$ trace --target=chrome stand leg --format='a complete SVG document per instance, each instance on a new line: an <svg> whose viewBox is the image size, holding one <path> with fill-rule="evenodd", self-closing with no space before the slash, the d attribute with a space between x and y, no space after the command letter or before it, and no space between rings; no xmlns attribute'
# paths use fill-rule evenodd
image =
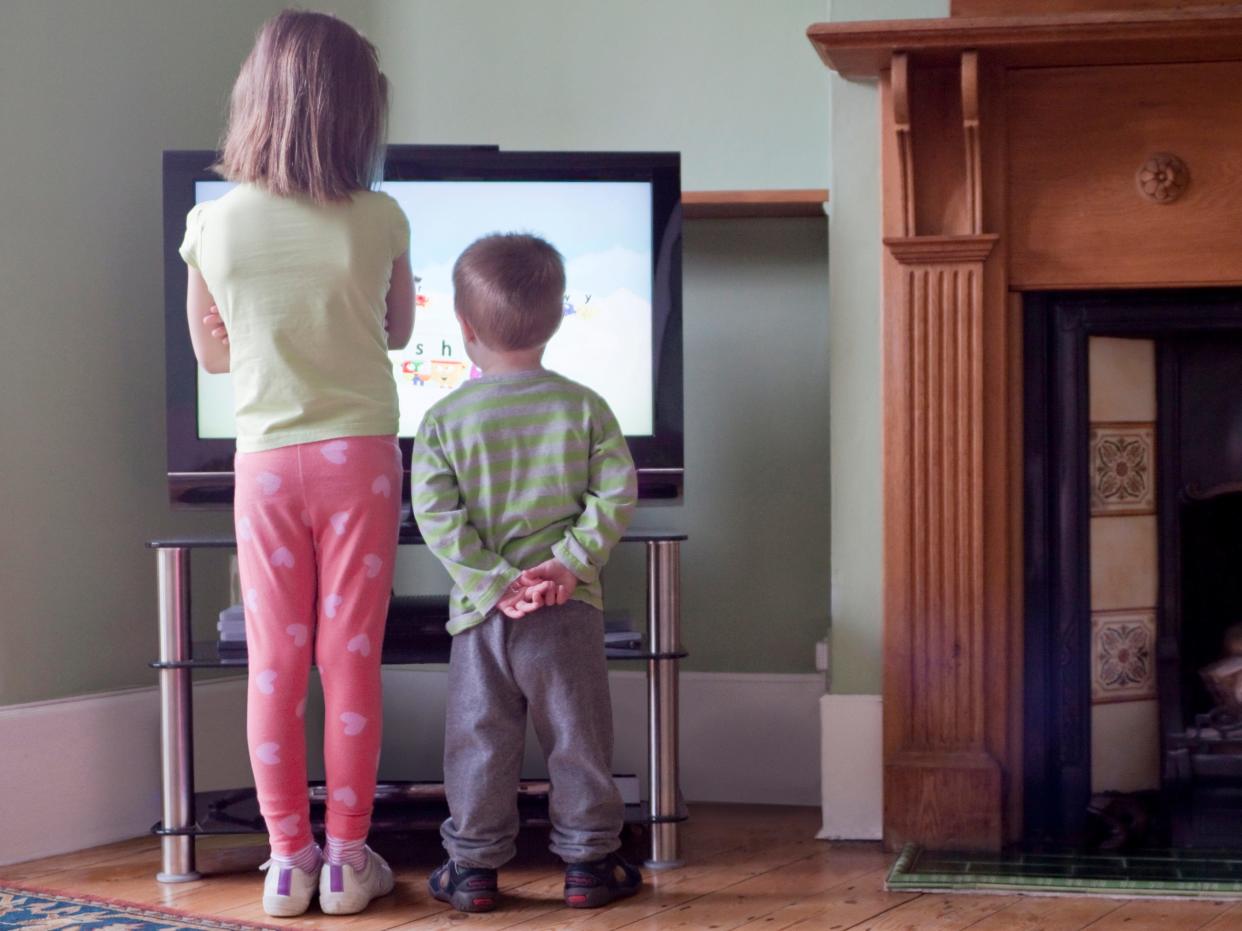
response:
<svg viewBox="0 0 1242 931"><path fill-rule="evenodd" d="M187 668L162 668L159 674L161 711L162 822L164 828L185 828L191 826L195 820L193 773L191 671ZM157 550L159 602L159 656L161 662L185 661L191 658L189 550L184 548L162 548ZM162 853L161 870L156 877L159 882L172 883L192 881L201 878L195 868L195 843L192 835L163 835L161 842Z"/></svg>
<svg viewBox="0 0 1242 931"><path fill-rule="evenodd" d="M678 823L658 820L679 815L680 798L678 772L678 660L673 657L648 660L649 770L649 806L652 819L650 857L644 864L652 870L679 867ZM648 616L650 648L653 653L667 656L680 650L679 541L652 541L647 544Z"/></svg>

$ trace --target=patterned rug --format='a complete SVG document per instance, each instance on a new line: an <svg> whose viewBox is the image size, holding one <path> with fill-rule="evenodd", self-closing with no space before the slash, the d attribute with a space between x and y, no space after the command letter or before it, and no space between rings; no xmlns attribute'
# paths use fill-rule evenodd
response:
<svg viewBox="0 0 1242 931"><path fill-rule="evenodd" d="M0 882L0 929L20 928L29 931L184 931L250 931L254 929L271 929L279 926L240 921L210 918L134 903L18 886Z"/></svg>

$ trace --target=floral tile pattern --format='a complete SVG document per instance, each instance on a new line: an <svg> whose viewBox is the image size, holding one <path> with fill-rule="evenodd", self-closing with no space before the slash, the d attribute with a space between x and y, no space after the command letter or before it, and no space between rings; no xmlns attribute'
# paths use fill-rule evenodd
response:
<svg viewBox="0 0 1242 931"><path fill-rule="evenodd" d="M1150 699L1156 697L1155 661L1156 619L1155 610L1095 612L1092 616L1092 700L1096 703Z"/></svg>
<svg viewBox="0 0 1242 931"><path fill-rule="evenodd" d="M1091 427L1089 460L1091 476L1091 512L1095 517L1119 514L1150 514L1156 511L1155 484L1155 425L1150 423L1140 424L1119 424L1097 423Z"/></svg>

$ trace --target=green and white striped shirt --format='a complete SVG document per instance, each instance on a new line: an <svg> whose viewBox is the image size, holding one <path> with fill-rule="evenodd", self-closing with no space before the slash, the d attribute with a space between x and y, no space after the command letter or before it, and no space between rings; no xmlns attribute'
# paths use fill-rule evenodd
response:
<svg viewBox="0 0 1242 931"><path fill-rule="evenodd" d="M602 608L599 573L627 526L636 504L636 479L631 455L611 409L595 392L552 371L535 371L489 376L466 382L428 411L415 438L411 470L412 507L423 538L453 578L448 631L454 635L484 621L520 572L555 556L581 580L572 597Z"/></svg>

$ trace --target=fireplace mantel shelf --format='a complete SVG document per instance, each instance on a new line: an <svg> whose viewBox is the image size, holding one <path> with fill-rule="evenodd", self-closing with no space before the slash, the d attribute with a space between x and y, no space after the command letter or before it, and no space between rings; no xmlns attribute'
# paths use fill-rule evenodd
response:
<svg viewBox="0 0 1242 931"><path fill-rule="evenodd" d="M1242 5L1204 10L1086 13L1042 16L959 18L850 23L822 23L810 26L807 34L825 64L847 78L874 77L889 67L893 52L915 53L922 60L951 62L966 50L993 51L1009 66L1058 66L1207 61L1236 58L1242 37Z"/></svg>

